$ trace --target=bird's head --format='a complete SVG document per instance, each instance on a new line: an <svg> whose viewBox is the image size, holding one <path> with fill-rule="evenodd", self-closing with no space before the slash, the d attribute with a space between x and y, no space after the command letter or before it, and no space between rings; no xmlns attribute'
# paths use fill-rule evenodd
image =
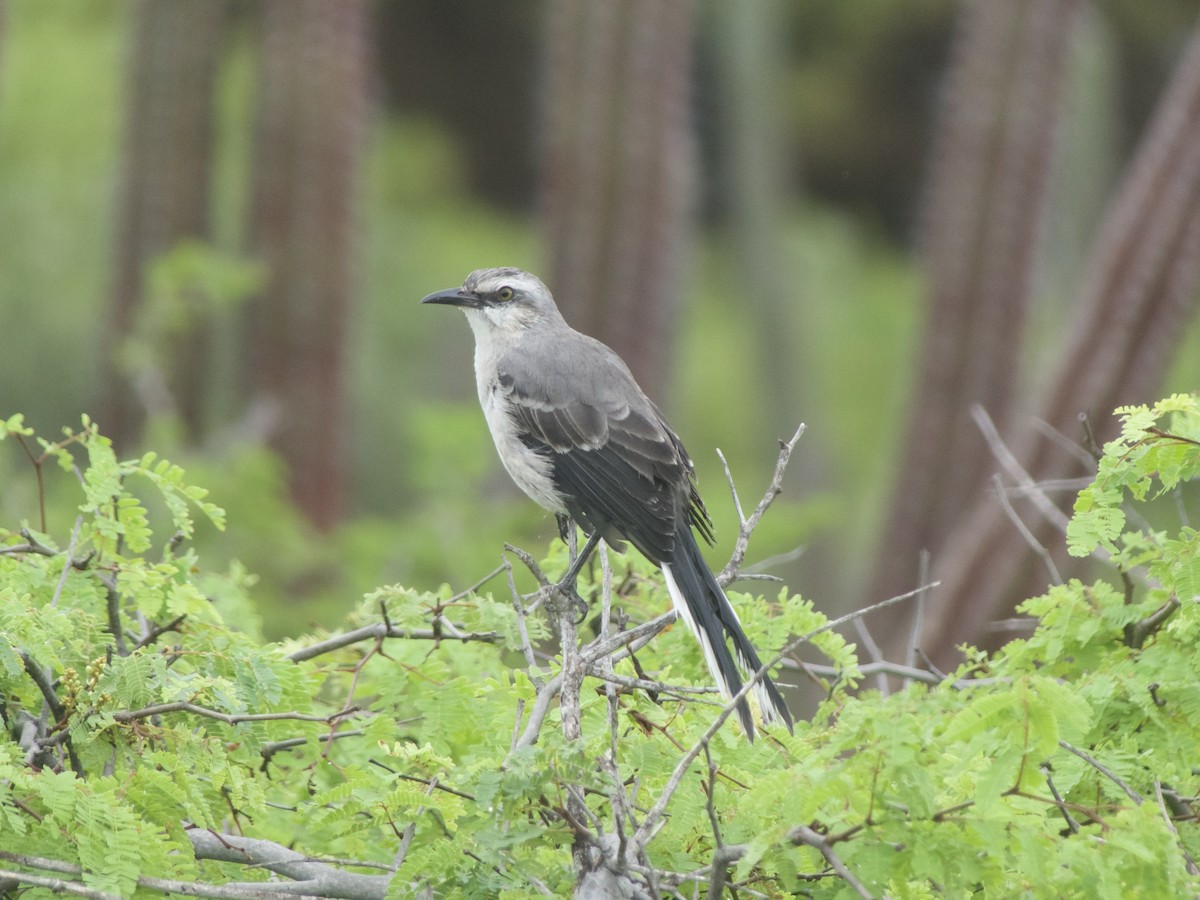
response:
<svg viewBox="0 0 1200 900"><path fill-rule="evenodd" d="M471 273L461 287L440 291L425 297L421 302L456 306L462 308L477 335L481 329L489 331L500 330L518 333L542 323L560 320L561 316L547 287L535 276L520 269L505 267L476 270Z"/></svg>

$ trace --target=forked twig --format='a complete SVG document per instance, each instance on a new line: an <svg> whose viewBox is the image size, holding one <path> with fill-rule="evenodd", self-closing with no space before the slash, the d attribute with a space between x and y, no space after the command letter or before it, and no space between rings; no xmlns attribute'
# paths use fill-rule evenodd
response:
<svg viewBox="0 0 1200 900"><path fill-rule="evenodd" d="M747 551L751 535L775 499L782 491L782 482L792 451L807 427L802 422L788 441L780 441L780 450L771 481L761 500L748 518L744 514L729 466L721 450L716 450L725 472L739 520L739 531L732 554L728 562L716 577L719 584L725 588L737 578Z"/></svg>

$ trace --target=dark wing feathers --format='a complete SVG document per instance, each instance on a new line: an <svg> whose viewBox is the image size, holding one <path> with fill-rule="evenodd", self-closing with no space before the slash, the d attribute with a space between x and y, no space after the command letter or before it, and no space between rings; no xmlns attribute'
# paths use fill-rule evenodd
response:
<svg viewBox="0 0 1200 900"><path fill-rule="evenodd" d="M553 470L555 481L567 497L568 510L588 531L599 530L604 537L627 539L652 561L663 562L673 558L678 500L674 486L660 480L652 482L644 478L610 446L594 450L574 450L553 455Z"/></svg>
<svg viewBox="0 0 1200 900"><path fill-rule="evenodd" d="M602 377L588 382L581 381L565 352L562 372L538 371L536 379L522 374L520 359L501 366L499 384L508 397L512 416L524 445L548 457L555 486L565 495L568 511L589 533L597 530L608 539L625 538L655 563L668 562L673 558L678 519L684 515L706 540L712 540L711 524L693 484L691 462L680 442L616 357L604 348L601 352L589 343L576 348L582 353L603 353L608 357L591 368Z"/></svg>

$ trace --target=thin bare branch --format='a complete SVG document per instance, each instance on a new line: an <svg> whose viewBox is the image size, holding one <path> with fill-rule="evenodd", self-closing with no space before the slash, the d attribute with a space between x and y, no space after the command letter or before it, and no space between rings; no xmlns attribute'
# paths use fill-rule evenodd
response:
<svg viewBox="0 0 1200 900"><path fill-rule="evenodd" d="M535 702L520 738L516 740L509 755L530 746L536 742L540 729L553 701L558 695L563 683L563 676L561 672L542 685L538 690Z"/></svg>
<svg viewBox="0 0 1200 900"><path fill-rule="evenodd" d="M725 588L735 580L744 560L748 548L750 537L765 513L782 490L783 479L792 451L807 427L802 422L788 441L780 441L780 450L771 481L758 505L748 518L744 517L731 474L723 455L720 456L738 513L740 523L738 536L731 556L728 562L717 576L717 582Z"/></svg>
<svg viewBox="0 0 1200 900"><path fill-rule="evenodd" d="M217 720L231 725L248 722L290 720L331 724L348 715L360 711L360 707L354 706L340 710L328 716L310 715L287 711L283 712L246 714L229 714L187 702L180 701L160 704L136 710L120 711L111 714L114 721L123 723L145 718L177 712L183 712Z"/></svg>
<svg viewBox="0 0 1200 900"><path fill-rule="evenodd" d="M1054 783L1049 765L1044 764L1040 768L1045 778L1055 804L1064 818L1068 827L1073 834L1078 834L1081 827L1067 806Z"/></svg>
<svg viewBox="0 0 1200 900"><path fill-rule="evenodd" d="M295 885L268 883L251 886L212 885L146 876L137 878L138 888L164 893L211 898L215 900L295 900L307 896L289 889ZM0 870L0 880L12 878L34 886L45 887L58 893L66 893L101 900L118 900L118 896L99 891L78 883L59 879L48 879L31 874ZM77 876L82 873L81 867L76 864L60 860L16 854L0 850L0 858L25 867ZM374 900L384 895L380 893L366 894L353 900Z"/></svg>
<svg viewBox="0 0 1200 900"><path fill-rule="evenodd" d="M263 744L260 750L260 756L262 757L264 770L276 753L306 745L312 738L301 736L267 743ZM335 740L354 737L360 737L365 733L360 730L349 730L336 732L320 738L321 741Z"/></svg>
<svg viewBox="0 0 1200 900"><path fill-rule="evenodd" d="M608 662L612 657L605 657L599 663L589 664L588 674L613 685L629 689L677 696L681 698L694 698L698 696L719 694L719 689L713 686L698 687L685 685L674 685L649 679L622 675L612 672Z"/></svg>
<svg viewBox="0 0 1200 900"><path fill-rule="evenodd" d="M1175 837L1178 848L1183 856L1187 872L1194 876L1200 875L1200 868L1187 850L1180 837L1167 805L1162 783L1157 778L1154 782L1155 797L1167 828L1171 834Z"/></svg>
<svg viewBox="0 0 1200 900"><path fill-rule="evenodd" d="M917 651L924 622L924 613L926 593L923 589L918 595L915 602L908 645L905 650L905 665L915 669L917 660ZM922 549L919 554L918 567L918 584L927 584L929 579L931 556L927 549Z"/></svg>
<svg viewBox="0 0 1200 900"><path fill-rule="evenodd" d="M419 805L415 811L411 820L406 826L401 836L400 843L389 868L393 876L399 870L407 856L412 841L415 835L417 819L424 814L424 805ZM425 793L427 797L438 787L438 779L435 775L428 783Z"/></svg>
<svg viewBox="0 0 1200 900"><path fill-rule="evenodd" d="M74 551L83 521L83 517L81 513L76 518L72 530L68 546L64 554L65 558L62 570L49 606L52 608L56 607L66 583L67 577L73 566Z"/></svg>
<svg viewBox="0 0 1200 900"><path fill-rule="evenodd" d="M446 602L449 603L454 603L467 597L477 592L479 588L486 584L502 572L512 569L505 560L499 565L473 584L450 597Z"/></svg>
<svg viewBox="0 0 1200 900"><path fill-rule="evenodd" d="M452 636L442 629L406 628L395 627L386 622L378 622L351 631L336 635L288 654L286 658L294 662L302 662L361 641L385 638L393 638L421 640L498 643L503 639L498 632L470 632L458 631Z"/></svg>
<svg viewBox="0 0 1200 900"><path fill-rule="evenodd" d="M1069 519L1066 514L1051 501L1040 484L1034 480L1003 441L986 410L976 403L971 409L971 413L987 444L997 461L1017 486L1017 490L1031 501L1040 514L1057 529L1065 535ZM1111 554L1102 547L1097 547L1090 556L1105 562L1111 561ZM1155 583L1141 567L1129 570L1129 574L1135 574L1147 584ZM1022 536L1028 544L1027 529L1022 529ZM1005 499L1003 490L1000 494L1003 503Z"/></svg>
<svg viewBox="0 0 1200 900"><path fill-rule="evenodd" d="M13 883L45 888L55 893L62 893L91 898L91 900L121 900L120 895L112 894L88 887L82 883L17 871L0 869L0 883Z"/></svg>
<svg viewBox="0 0 1200 900"><path fill-rule="evenodd" d="M880 663L885 662L881 648L870 633L865 622L861 617L854 620L854 627L866 653L872 663ZM886 697L890 695L890 687L887 677L881 671L877 670L876 681L876 686L882 696Z"/></svg>
<svg viewBox="0 0 1200 900"><path fill-rule="evenodd" d="M521 642L521 647L528 666L528 672L535 684L539 684L540 679L536 672L538 668L529 635L525 619L525 609L521 596L516 587L512 567L505 555L503 566L517 618L518 632Z"/></svg>
<svg viewBox="0 0 1200 900"><path fill-rule="evenodd" d="M998 473L993 475L993 484L996 496L1004 512L1030 548L1041 560L1048 573L1051 583L1057 585L1062 584L1062 577L1048 549L1037 538L1025 524L1009 501L1005 484Z"/></svg>
<svg viewBox="0 0 1200 900"><path fill-rule="evenodd" d="M861 664L858 668L863 677L881 674L898 677L929 684L939 684L943 679L931 672L912 666L882 661ZM844 674L840 668L829 665L806 662L802 663L794 660L786 659L781 664L784 669L802 669L823 677L839 678Z"/></svg>
<svg viewBox="0 0 1200 900"><path fill-rule="evenodd" d="M788 837L793 844L809 846L819 851L833 870L854 890L865 900L872 900L873 896L867 889L850 871L836 853L827 839L823 836L807 826L799 825L790 830Z"/></svg>
<svg viewBox="0 0 1200 900"><path fill-rule="evenodd" d="M1084 468L1090 471L1096 468L1098 456L1076 441L1072 439L1043 419L1039 418L1034 418L1031 423L1034 430L1041 434L1058 447L1081 463ZM1094 439L1088 426L1087 431L1093 443Z"/></svg>
<svg viewBox="0 0 1200 900"><path fill-rule="evenodd" d="M1019 485L1045 519L1050 522L1060 531L1065 533L1069 519L1054 503L1050 501L1004 442L986 410L979 403L971 406L971 415L996 460L1010 477Z"/></svg>
<svg viewBox="0 0 1200 900"><path fill-rule="evenodd" d="M1059 746L1074 754L1082 759L1115 784L1134 802L1140 806L1144 798L1133 789L1112 771L1086 752L1060 739Z"/></svg>

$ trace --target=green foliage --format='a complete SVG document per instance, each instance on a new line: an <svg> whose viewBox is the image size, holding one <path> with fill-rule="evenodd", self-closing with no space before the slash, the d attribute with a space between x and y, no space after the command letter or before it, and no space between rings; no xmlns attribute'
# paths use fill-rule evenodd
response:
<svg viewBox="0 0 1200 900"><path fill-rule="evenodd" d="M1095 481L1080 493L1075 505L1075 513L1068 530L1068 547L1074 555L1086 555L1098 547L1120 556L1117 544L1125 529L1126 517L1123 505L1127 496L1143 502L1177 489L1182 482L1195 480L1200 473L1200 409L1194 396L1175 394L1151 407L1133 406L1119 408L1116 413L1122 420L1121 434L1106 446ZM1139 554L1146 551L1140 538L1151 537L1135 531L1130 535L1130 551ZM1193 588L1195 571L1188 573Z"/></svg>
<svg viewBox="0 0 1200 900"><path fill-rule="evenodd" d="M1194 750L1200 743L1200 611L1195 590L1195 531L1189 527L1098 536L1141 590L1073 581L1027 602L1021 611L1040 620L1032 635L989 656L971 649L959 670L886 696L862 689L854 650L809 601L782 590L773 600L735 592L730 597L756 645L777 648L799 634L838 675L821 681L825 700L792 737L773 730L751 745L730 722L706 736L722 705L693 688L708 681L704 663L686 627L667 627L631 657L617 652L607 683L603 658L581 684L579 739L566 739L558 699L540 705L562 670L561 654L529 662L525 653L553 646L544 616L515 603L501 576L490 593L388 586L369 592L341 630L272 644L232 625L249 606L245 569L209 570L192 543L225 514L174 465L151 454L123 462L89 421L55 441L41 439L16 415L0 424L0 451L22 459L28 479L74 485L78 517L31 507L26 525L0 531L0 865L35 875L56 860L58 875L120 897L164 888L161 881L246 884L268 878L262 866L216 861L196 846L205 829L299 851L366 878L354 896L525 897L532 892L569 895L577 878L572 857L578 835L613 834L616 818L662 886L708 884L714 852L726 847L730 882L770 895L854 896L848 877L871 896L1190 896L1200 889L1192 862L1200 852L1193 800L1200 789ZM1128 427L1106 450L1083 512L1114 503L1112 484L1136 507L1194 477L1200 459L1194 398L1175 397L1149 410L1123 410ZM613 558L611 603L631 629L671 607L655 570L633 554ZM578 586L596 616L603 602L603 566L592 564ZM602 626L597 616L579 626L586 653ZM544 567L559 572L567 559L557 544ZM660 800L665 815L638 837Z"/></svg>

